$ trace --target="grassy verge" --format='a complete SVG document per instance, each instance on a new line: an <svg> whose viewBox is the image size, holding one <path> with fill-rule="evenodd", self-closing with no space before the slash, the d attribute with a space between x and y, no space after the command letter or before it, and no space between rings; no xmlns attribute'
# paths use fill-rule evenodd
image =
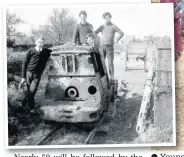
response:
<svg viewBox="0 0 184 157"><path fill-rule="evenodd" d="M142 144L140 143L149 144L168 143L172 143L173 141L173 130L172 125L170 126L165 126L167 125L157 128L152 125L144 132L142 132L137 138L136 137L132 143L137 144Z"/></svg>

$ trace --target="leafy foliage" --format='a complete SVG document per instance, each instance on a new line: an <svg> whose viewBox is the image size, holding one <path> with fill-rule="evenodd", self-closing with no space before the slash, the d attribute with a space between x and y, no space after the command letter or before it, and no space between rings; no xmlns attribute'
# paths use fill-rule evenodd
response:
<svg viewBox="0 0 184 157"><path fill-rule="evenodd" d="M17 15L15 13L13 14L8 11L10 10L7 10L6 13L6 32L7 30L6 34L8 39L10 39L12 35L13 36L21 36L25 34L18 32L16 32L16 30L15 26L19 24L24 23L24 21L19 18L21 17L17 17Z"/></svg>

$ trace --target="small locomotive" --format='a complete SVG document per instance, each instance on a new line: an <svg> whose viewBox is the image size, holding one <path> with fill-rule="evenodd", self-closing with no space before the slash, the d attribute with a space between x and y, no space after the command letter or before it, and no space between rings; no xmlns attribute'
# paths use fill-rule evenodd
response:
<svg viewBox="0 0 184 157"><path fill-rule="evenodd" d="M108 111L109 107L109 104L113 104L114 99L117 89L117 84L118 84L116 80L110 81L104 59L102 55L94 52L89 46L64 46L53 49L51 56L51 63L49 67L48 77L48 81L46 85L45 94L45 101L44 105L40 108L43 113L43 119L48 121L65 122L77 123L80 122L94 122L99 120L104 111Z"/></svg>

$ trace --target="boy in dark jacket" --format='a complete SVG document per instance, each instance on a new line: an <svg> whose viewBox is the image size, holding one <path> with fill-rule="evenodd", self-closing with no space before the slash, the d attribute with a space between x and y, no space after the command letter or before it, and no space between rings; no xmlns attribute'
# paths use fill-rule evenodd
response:
<svg viewBox="0 0 184 157"><path fill-rule="evenodd" d="M23 63L22 70L22 77L21 84L22 84L26 83L28 87L28 104L31 110L34 112L35 104L34 97L37 91L41 77L42 74L45 68L47 62L50 56L50 54L52 50L44 48L43 49L44 42L44 38L41 36L35 38L35 42L36 46L34 48L30 48L27 52L26 57Z"/></svg>

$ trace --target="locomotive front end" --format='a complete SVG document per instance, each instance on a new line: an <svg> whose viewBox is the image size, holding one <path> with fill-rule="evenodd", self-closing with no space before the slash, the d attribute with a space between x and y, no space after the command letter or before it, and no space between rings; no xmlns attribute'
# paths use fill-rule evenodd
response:
<svg viewBox="0 0 184 157"><path fill-rule="evenodd" d="M101 82L96 74L91 56L89 52L88 47L84 47L80 46L81 47L60 48L52 52L51 58L52 62L49 68L48 81L46 86L45 95L45 102L41 109L43 113L43 120L49 120L59 122L70 122L74 123L81 122L90 122L97 121L100 117L101 110L102 90L100 86Z"/></svg>

